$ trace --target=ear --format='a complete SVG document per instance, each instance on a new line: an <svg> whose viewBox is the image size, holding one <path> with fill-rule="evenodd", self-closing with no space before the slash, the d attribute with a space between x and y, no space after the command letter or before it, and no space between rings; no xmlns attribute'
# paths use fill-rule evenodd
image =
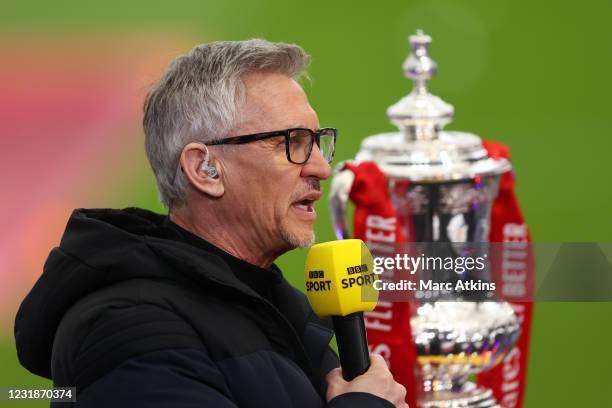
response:
<svg viewBox="0 0 612 408"><path fill-rule="evenodd" d="M220 167L217 160L213 156L211 150L201 143L192 142L185 146L181 154L179 163L182 169L183 173L194 189L214 198L220 198L224 193L224 185L222 180ZM206 160L208 161L208 166L215 166L219 174L215 177L211 177L202 167Z"/></svg>

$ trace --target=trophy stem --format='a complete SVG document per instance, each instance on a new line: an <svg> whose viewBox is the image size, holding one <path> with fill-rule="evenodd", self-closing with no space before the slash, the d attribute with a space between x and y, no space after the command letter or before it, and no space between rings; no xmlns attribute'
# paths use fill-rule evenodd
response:
<svg viewBox="0 0 612 408"><path fill-rule="evenodd" d="M400 128L403 132L405 139L410 142L419 141L427 141L436 140L438 136L439 129L435 125L427 124L420 124L418 125L410 125Z"/></svg>
<svg viewBox="0 0 612 408"><path fill-rule="evenodd" d="M496 401L491 390L487 388L479 386L471 382L467 381L462 384L460 389L434 391L424 392L419 399L419 408L502 408Z"/></svg>
<svg viewBox="0 0 612 408"><path fill-rule="evenodd" d="M426 378L422 380L423 387L422 391L425 393L454 392L461 392L464 388L468 381L468 375L461 376L441 375L434 377Z"/></svg>

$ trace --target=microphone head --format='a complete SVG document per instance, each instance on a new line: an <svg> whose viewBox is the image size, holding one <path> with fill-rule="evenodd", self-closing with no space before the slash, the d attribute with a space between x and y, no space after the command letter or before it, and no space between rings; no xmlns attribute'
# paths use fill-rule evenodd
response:
<svg viewBox="0 0 612 408"><path fill-rule="evenodd" d="M373 259L369 250L363 241L356 239L346 239L317 244L312 246L308 252L305 269L306 294L314 311L319 317L332 316L344 316L357 312L370 311L375 308L378 298L378 292L374 287L374 281L379 278L373 271Z"/></svg>

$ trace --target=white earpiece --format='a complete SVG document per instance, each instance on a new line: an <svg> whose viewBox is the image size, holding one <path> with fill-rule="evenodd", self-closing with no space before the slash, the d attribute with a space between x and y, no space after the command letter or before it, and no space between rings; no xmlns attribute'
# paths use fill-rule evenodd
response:
<svg viewBox="0 0 612 408"><path fill-rule="evenodd" d="M203 145L205 149L205 157L200 169L209 176L209 177L214 178L218 176L218 172L215 166L211 165L209 165L209 151L206 145L203 144Z"/></svg>

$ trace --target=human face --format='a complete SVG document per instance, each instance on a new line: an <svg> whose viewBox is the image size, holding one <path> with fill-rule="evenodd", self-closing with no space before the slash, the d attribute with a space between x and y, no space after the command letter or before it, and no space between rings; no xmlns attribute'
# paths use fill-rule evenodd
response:
<svg viewBox="0 0 612 408"><path fill-rule="evenodd" d="M288 162L285 152L284 137L277 137L241 145L223 146L223 156L227 158L226 195L234 204L232 209L244 227L242 233L259 243L262 251L281 252L298 247L310 246L314 240L313 228L316 217L314 204L321 196L320 181L331 177L330 165L325 161L316 144L307 163L299 165ZM243 78L245 86L245 101L241 114L242 122L230 136L299 127L317 130L319 126L317 115L311 107L303 90L294 80L282 74L268 73L256 73Z"/></svg>

